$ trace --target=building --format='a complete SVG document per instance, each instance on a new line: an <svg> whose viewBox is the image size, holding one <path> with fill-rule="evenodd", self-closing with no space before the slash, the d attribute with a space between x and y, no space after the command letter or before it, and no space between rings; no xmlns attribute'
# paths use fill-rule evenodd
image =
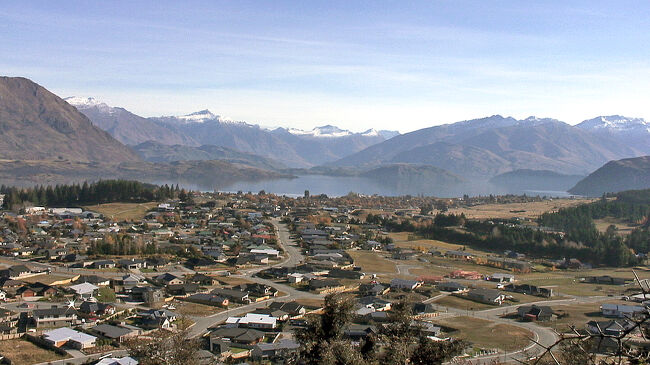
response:
<svg viewBox="0 0 650 365"><path fill-rule="evenodd" d="M614 304L602 304L600 308L602 315L606 317L629 318L634 318L642 314L647 313L645 306L622 305Z"/></svg>
<svg viewBox="0 0 650 365"><path fill-rule="evenodd" d="M495 282L502 283L511 283L515 281L515 276L511 274L499 273L494 273L488 277L488 280Z"/></svg>
<svg viewBox="0 0 650 365"><path fill-rule="evenodd" d="M549 321L555 319L556 317L555 313L551 307L547 306L542 306L532 305L530 306L521 306L517 308L518 314L522 320L533 321Z"/></svg>
<svg viewBox="0 0 650 365"><path fill-rule="evenodd" d="M84 349L96 346L95 345L96 337L65 327L43 333L42 337L45 341L54 346L57 347L69 346L78 349Z"/></svg>
<svg viewBox="0 0 650 365"><path fill-rule="evenodd" d="M486 289L480 288L471 290L466 294L467 299L469 299L478 302L495 305L501 305L505 299L505 295L500 292L500 291L492 289Z"/></svg>
<svg viewBox="0 0 650 365"><path fill-rule="evenodd" d="M410 290L412 290L418 288L421 284L421 282L415 280L411 280L395 278L391 280L391 284L390 285L391 289Z"/></svg>
<svg viewBox="0 0 650 365"><path fill-rule="evenodd" d="M244 317L229 317L226 321L226 325L234 325L238 327L252 328L259 329L275 329L277 326L277 318L264 314L247 313Z"/></svg>
<svg viewBox="0 0 650 365"><path fill-rule="evenodd" d="M73 285L68 288L74 293L76 297L81 299L86 300L93 298L97 293L100 288L90 283L84 282L84 283Z"/></svg>
<svg viewBox="0 0 650 365"><path fill-rule="evenodd" d="M75 308L53 306L48 309L37 309L33 311L33 317L36 327L51 327L73 325L77 323L78 317Z"/></svg>

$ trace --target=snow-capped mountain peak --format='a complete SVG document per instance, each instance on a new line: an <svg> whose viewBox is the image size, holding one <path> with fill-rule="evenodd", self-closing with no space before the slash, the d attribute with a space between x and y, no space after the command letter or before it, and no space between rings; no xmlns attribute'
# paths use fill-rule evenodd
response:
<svg viewBox="0 0 650 365"><path fill-rule="evenodd" d="M104 112L109 113L115 113L117 109L108 105L107 104L96 99L92 97L87 97L74 96L70 97L63 98L66 102L80 110L92 108L97 108Z"/></svg>
<svg viewBox="0 0 650 365"><path fill-rule="evenodd" d="M317 127L309 131L306 131L298 129L288 129L288 132L295 135L305 136L309 136L321 138L332 138L349 136L354 134L348 130L344 130L332 125L324 125L326 126Z"/></svg>
<svg viewBox="0 0 650 365"><path fill-rule="evenodd" d="M599 116L595 118L584 121L577 125L578 127L594 131L624 132L633 131L643 131L650 132L650 123L641 118L633 118L616 115L612 115L610 116Z"/></svg>
<svg viewBox="0 0 650 365"><path fill-rule="evenodd" d="M187 123L202 123L208 120L220 119L219 117L208 110L207 109L196 112L185 115L175 117Z"/></svg>
<svg viewBox="0 0 650 365"><path fill-rule="evenodd" d="M79 107L90 107L105 104L92 97L91 97L70 96L72 97L68 97L64 98L65 101L74 106Z"/></svg>

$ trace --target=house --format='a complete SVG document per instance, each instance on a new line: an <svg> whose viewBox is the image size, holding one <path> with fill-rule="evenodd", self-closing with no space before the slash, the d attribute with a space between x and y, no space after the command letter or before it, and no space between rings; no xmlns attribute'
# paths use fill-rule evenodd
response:
<svg viewBox="0 0 650 365"><path fill-rule="evenodd" d="M62 327L54 330L43 333L42 338L48 343L56 347L69 346L78 349L83 349L90 348L95 346L96 337L66 327Z"/></svg>
<svg viewBox="0 0 650 365"><path fill-rule="evenodd" d="M376 327L373 325L353 324L349 324L344 331L344 335L355 341L358 341L378 332Z"/></svg>
<svg viewBox="0 0 650 365"><path fill-rule="evenodd" d="M268 307L274 310L281 310L288 313L292 316L300 316L306 314L306 308L302 305L294 301L289 302L272 302Z"/></svg>
<svg viewBox="0 0 650 365"><path fill-rule="evenodd" d="M468 289L466 286L456 282L443 282L439 284L438 283L437 288L441 291L443 291L453 293L462 293L468 291Z"/></svg>
<svg viewBox="0 0 650 365"><path fill-rule="evenodd" d="M130 292L134 287L138 286L142 283L144 282L144 277L137 275L133 274L129 274L122 277L118 280L117 279L117 284L120 285L125 292Z"/></svg>
<svg viewBox="0 0 650 365"><path fill-rule="evenodd" d="M412 290L419 287L422 283L418 281L405 279L396 278L391 280L391 284L390 285L391 289L410 290Z"/></svg>
<svg viewBox="0 0 650 365"><path fill-rule="evenodd" d="M136 330L133 326L127 327L117 326L106 324L100 324L91 328L92 332L115 341L122 342L126 339L134 337L139 335L140 331Z"/></svg>
<svg viewBox="0 0 650 365"><path fill-rule="evenodd" d="M18 329L17 326L20 318L20 314L0 307L0 334L10 334L17 333Z"/></svg>
<svg viewBox="0 0 650 365"><path fill-rule="evenodd" d="M84 301L79 308L79 312L90 315L109 315L115 313L115 308L112 304L98 302L94 301Z"/></svg>
<svg viewBox="0 0 650 365"><path fill-rule="evenodd" d="M15 265L6 269L0 270L0 277L4 277L12 279L19 279L29 277L40 272L35 272L30 269L24 265Z"/></svg>
<svg viewBox="0 0 650 365"><path fill-rule="evenodd" d="M609 285L626 285L627 283L632 281L632 279L616 277L612 277L607 275L601 276L592 276L581 278L580 281L586 283L602 284Z"/></svg>
<svg viewBox="0 0 650 365"><path fill-rule="evenodd" d="M466 298L475 301L488 304L497 305L501 305L505 299L505 295L498 290L490 289L479 288L477 289L472 289L466 294Z"/></svg>
<svg viewBox="0 0 650 365"><path fill-rule="evenodd" d="M334 292L341 291L345 290L345 285L341 284L338 280L334 279L312 279L309 283L309 288L320 293L329 293Z"/></svg>
<svg viewBox="0 0 650 365"><path fill-rule="evenodd" d="M109 357L103 358L98 362L94 365L138 365L139 363L138 361L128 356L126 356L121 358Z"/></svg>
<svg viewBox="0 0 650 365"><path fill-rule="evenodd" d="M501 283L511 283L515 281L515 276L511 274L501 273L495 273L489 276L488 275L488 280L491 281Z"/></svg>
<svg viewBox="0 0 650 365"><path fill-rule="evenodd" d="M183 284L184 280L172 274L168 273L165 273L160 275L153 277L153 281L158 284L163 286L170 285L176 285Z"/></svg>
<svg viewBox="0 0 650 365"><path fill-rule="evenodd" d="M183 284L173 284L167 285L166 290L169 295L180 296L184 296L196 293L200 289L198 284L192 283L185 283Z"/></svg>
<svg viewBox="0 0 650 365"><path fill-rule="evenodd" d="M140 302L144 302L150 304L161 302L164 298L164 294L161 289L155 288L148 286L138 286L131 289L130 293L130 297L132 301Z"/></svg>
<svg viewBox="0 0 650 365"><path fill-rule="evenodd" d="M483 276L479 273L474 271L456 270L451 272L448 276L449 278L456 279L476 280L480 280Z"/></svg>
<svg viewBox="0 0 650 365"><path fill-rule="evenodd" d="M91 268L96 269L106 269L115 268L116 264L113 260L97 260L99 261L94 261L90 266Z"/></svg>
<svg viewBox="0 0 650 365"><path fill-rule="evenodd" d="M26 284L20 287L16 291L16 297L19 297L23 299L35 297L50 297L54 295L58 292L56 288L39 282L30 284Z"/></svg>
<svg viewBox="0 0 650 365"><path fill-rule="evenodd" d="M239 327L253 328L260 329L275 329L277 326L277 318L271 316L266 314L247 313L244 317L229 317L226 321L226 325L233 325Z"/></svg>
<svg viewBox="0 0 650 365"><path fill-rule="evenodd" d="M215 294L207 293L196 293L198 294L193 294L185 298L186 301L215 306L226 307L229 305L229 299Z"/></svg>
<svg viewBox="0 0 650 365"><path fill-rule="evenodd" d="M126 259L118 260L118 263L120 267L131 270L145 268L147 267L147 263L145 260L141 259L131 258L133 259Z"/></svg>
<svg viewBox="0 0 650 365"><path fill-rule="evenodd" d="M82 275L74 282L79 283L89 283L98 286L106 286L110 285L110 279L95 275Z"/></svg>
<svg viewBox="0 0 650 365"><path fill-rule="evenodd" d="M35 309L33 312L33 317L36 327L51 327L73 325L77 323L77 313L74 308L66 307L59 307L55 305L47 309Z"/></svg>
<svg viewBox="0 0 650 365"><path fill-rule="evenodd" d="M371 295L376 296L383 295L390 291L390 287L387 287L381 284L361 284L359 287L359 291L362 295L366 296Z"/></svg>
<svg viewBox="0 0 650 365"><path fill-rule="evenodd" d="M329 270L328 277L346 279L361 280L365 277L365 273L359 271L349 270L344 270L336 268Z"/></svg>
<svg viewBox="0 0 650 365"><path fill-rule="evenodd" d="M503 288L507 291L520 293L529 295L533 295L548 298L553 296L553 292L552 288L540 287L528 284L519 284L519 285L510 283Z"/></svg>
<svg viewBox="0 0 650 365"><path fill-rule="evenodd" d="M209 342L210 340L210 351L216 353L221 353L226 352L231 344L238 345L245 345L252 346L264 340L265 332L249 328L225 327L217 329L210 333Z"/></svg>
<svg viewBox="0 0 650 365"><path fill-rule="evenodd" d="M97 293L100 288L90 283L84 282L84 283L73 285L68 288L70 290L74 293L76 297L85 300L93 298Z"/></svg>
<svg viewBox="0 0 650 365"><path fill-rule="evenodd" d="M554 320L556 317L555 313L552 308L548 306L543 306L531 305L529 306L521 306L517 308L518 315L522 320L531 321L547 321Z"/></svg>
<svg viewBox="0 0 650 365"><path fill-rule="evenodd" d="M279 358L287 358L299 350L300 344L291 339L281 339L276 342L270 343L258 343L251 349L251 358L257 360L271 359L276 360Z"/></svg>
<svg viewBox="0 0 650 365"><path fill-rule="evenodd" d="M436 315L437 311L431 303L414 303L412 311L416 318L421 318L432 317Z"/></svg>
<svg viewBox="0 0 650 365"><path fill-rule="evenodd" d="M602 304L600 308L603 316L607 317L630 318L634 318L642 314L648 313L644 306L623 305L615 304Z"/></svg>
<svg viewBox="0 0 650 365"><path fill-rule="evenodd" d="M233 302L245 304L249 304L251 301L249 298L249 293L245 291L237 290L222 288L216 288L211 291L211 295L212 294L226 298Z"/></svg>
<svg viewBox="0 0 650 365"><path fill-rule="evenodd" d="M210 286L214 284L214 279L207 275L198 273L190 277L188 281L190 282L199 284L203 286Z"/></svg>
<svg viewBox="0 0 650 365"><path fill-rule="evenodd" d="M613 336L621 336L634 327L635 323L629 320L625 319L617 319L619 320L599 321L589 321L586 325L587 330L589 333L598 335L602 333L603 334Z"/></svg>

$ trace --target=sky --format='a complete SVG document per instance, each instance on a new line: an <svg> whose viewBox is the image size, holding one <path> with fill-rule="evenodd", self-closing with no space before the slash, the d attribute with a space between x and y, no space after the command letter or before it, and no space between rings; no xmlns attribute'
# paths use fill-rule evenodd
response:
<svg viewBox="0 0 650 365"><path fill-rule="evenodd" d="M206 109L230 119L265 125L309 129L319 125L332 124L358 132L371 128L405 132L440 124L498 114L524 118L531 116L555 118L573 124L600 115L618 114L650 119L650 1L335 1L156 1L5 1L0 8L0 75L28 77L60 96L91 96L114 106L120 106L142 116L178 115Z"/></svg>

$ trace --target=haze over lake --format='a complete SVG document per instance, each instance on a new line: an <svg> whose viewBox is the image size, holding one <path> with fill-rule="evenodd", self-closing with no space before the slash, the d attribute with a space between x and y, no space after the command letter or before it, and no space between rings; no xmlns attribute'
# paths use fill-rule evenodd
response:
<svg viewBox="0 0 650 365"><path fill-rule="evenodd" d="M403 184L396 186L372 179L363 177L349 177L318 175L302 175L292 179L278 179L258 181L240 181L232 184L211 186L210 184L184 181L162 182L169 184L178 184L182 187L196 190L234 192L240 191L257 193L262 190L279 195L294 196L303 196L306 189L312 195L325 194L332 197L345 195L351 192L367 195L375 194L389 196L412 195L420 195L444 197L457 197L466 194L471 196L480 195L512 193L521 194L558 197L566 197L571 195L565 191L551 191L529 190L507 191L488 182L472 184L465 184L461 186L440 186L432 185L424 187L420 184L416 187Z"/></svg>

